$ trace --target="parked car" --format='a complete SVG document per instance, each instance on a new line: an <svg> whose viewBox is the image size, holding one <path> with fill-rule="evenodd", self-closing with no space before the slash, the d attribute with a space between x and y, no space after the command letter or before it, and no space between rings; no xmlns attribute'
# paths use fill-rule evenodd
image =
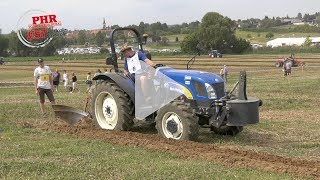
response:
<svg viewBox="0 0 320 180"><path fill-rule="evenodd" d="M209 55L209 57L215 58L220 57L218 58L222 58L222 54L217 50L212 50L212 51Z"/></svg>

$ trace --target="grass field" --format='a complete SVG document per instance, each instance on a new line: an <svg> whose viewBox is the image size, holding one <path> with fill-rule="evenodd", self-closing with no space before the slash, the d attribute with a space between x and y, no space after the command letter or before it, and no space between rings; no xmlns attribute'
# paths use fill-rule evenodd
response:
<svg viewBox="0 0 320 180"><path fill-rule="evenodd" d="M3 131L0 136L0 179L310 179L319 178L320 167L316 166L311 168L315 175L311 173L300 173L299 166L294 173L289 169L284 171L263 167L267 160L261 161L261 165L242 165L237 162L220 160L220 157L204 159L201 155L224 148L230 151L246 151L261 154L265 153L286 158L320 162L320 112L319 108L320 90L320 54L303 54L297 56L306 63L305 69L293 68L292 76L287 79L283 78L281 69L274 68L274 61L279 56L263 55L227 56L221 59L212 59L202 56L192 65L193 69L199 69L217 73L224 64L228 65L230 71L228 89L237 81L239 70L246 70L248 75L247 95L259 97L264 103L260 112L260 124L246 127L242 133L234 137L214 135L207 131L201 132L198 143L186 142L182 145L190 146L194 151L201 146L216 147L205 151L196 153L191 157L186 157L178 151L182 146L171 141L160 140L154 131L150 134L144 131L130 132L117 132L97 131L98 134L110 136L110 139L94 138L94 130L86 131L88 136L80 136L76 133L83 130L71 128L59 133L53 129L63 126L56 122L48 105L46 109L50 112L49 119L43 119L38 110L38 98L35 94L32 85L32 77L35 63L30 61L9 62L6 66L0 66L0 127ZM94 60L72 61L65 63L54 61L45 62L52 68L64 69L77 72L80 80L84 80L88 71L94 72L97 68L105 69L104 60ZM71 94L63 91L54 93L58 103L81 108L85 97L85 86L80 84L81 93ZM154 57L154 62L163 63L182 70L190 57ZM3 82L16 82L18 87L13 87ZM42 127L47 123L53 123L56 127L48 126ZM166 150L166 146L173 146L174 150ZM159 142L157 148L150 142ZM128 137L130 142L126 141L120 137ZM29 82L24 85L20 82Z"/></svg>

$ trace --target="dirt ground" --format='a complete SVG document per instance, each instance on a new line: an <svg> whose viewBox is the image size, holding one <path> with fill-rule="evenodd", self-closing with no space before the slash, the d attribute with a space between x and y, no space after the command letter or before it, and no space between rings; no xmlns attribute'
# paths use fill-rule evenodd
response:
<svg viewBox="0 0 320 180"><path fill-rule="evenodd" d="M202 159L214 162L219 162L229 167L251 168L269 172L273 172L288 173L297 176L309 176L320 180L320 161L318 160L313 161L283 157L265 153L260 153L248 150L241 150L230 147L223 147L216 145L201 142L181 141L177 141L163 138L158 135L155 129L149 126L140 125L133 128L132 131L124 132L108 131L96 128L90 120L83 120L75 126L71 126L61 121L49 121L37 124L23 123L22 126L26 128L35 128L48 131L69 134L80 138L100 140L110 143L121 145L136 147L141 147L147 149L171 153L182 158L191 159Z"/></svg>

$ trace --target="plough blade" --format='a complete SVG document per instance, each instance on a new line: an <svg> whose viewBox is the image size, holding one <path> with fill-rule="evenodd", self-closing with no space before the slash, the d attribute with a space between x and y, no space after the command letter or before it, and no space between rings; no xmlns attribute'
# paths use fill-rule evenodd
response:
<svg viewBox="0 0 320 180"><path fill-rule="evenodd" d="M75 124L85 117L89 117L89 115L88 113L78 109L71 107L63 105L52 105L55 115L55 117L60 119L66 122L71 125L73 125Z"/></svg>

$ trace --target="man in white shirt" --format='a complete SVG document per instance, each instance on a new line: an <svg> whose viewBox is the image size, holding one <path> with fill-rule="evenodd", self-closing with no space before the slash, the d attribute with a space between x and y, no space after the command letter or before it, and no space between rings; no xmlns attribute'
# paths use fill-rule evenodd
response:
<svg viewBox="0 0 320 180"><path fill-rule="evenodd" d="M55 100L53 94L54 89L52 75L50 74L52 74L50 69L49 66L45 66L42 58L39 58L38 61L39 66L34 70L34 79L35 91L38 96L39 94L40 100L40 109L43 115L45 115L44 105L45 99L44 95L46 94L51 103L51 104L55 104Z"/></svg>
<svg viewBox="0 0 320 180"><path fill-rule="evenodd" d="M146 102L152 99L148 93L148 89L151 88L147 86L147 78L148 80L147 74L141 73L141 70L145 68L143 64L139 63L142 61L146 64L152 67L156 66L155 65L151 60L147 58L145 54L141 51L136 51L138 52L133 51L132 47L126 44L121 48L120 52L125 56L124 72L126 75L131 76L132 79L135 79L135 75L139 73L139 78L142 92L145 97Z"/></svg>

